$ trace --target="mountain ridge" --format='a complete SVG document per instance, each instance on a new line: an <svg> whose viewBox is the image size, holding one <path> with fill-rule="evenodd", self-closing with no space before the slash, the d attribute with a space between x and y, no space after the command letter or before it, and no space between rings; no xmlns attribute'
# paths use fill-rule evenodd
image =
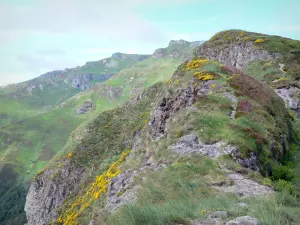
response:
<svg viewBox="0 0 300 225"><path fill-rule="evenodd" d="M285 99L273 90L289 88L288 84L299 85L294 69L297 65L294 56L290 56L290 40L281 41L280 37L265 35L238 30L229 30L217 34L197 49L192 57L180 64L169 81L156 83L118 107L109 111L104 111L72 134L67 144L34 179L27 197L25 208L29 225L47 223L68 225L89 223L94 224L196 224L294 224L300 206L295 194L299 193L299 177L295 172L299 162L294 156L299 154L299 117L295 114L295 110L285 105ZM281 61L291 66L285 73L279 69ZM294 47L300 46L300 41L292 40ZM291 95L297 101L299 95ZM247 206L236 206L242 203Z"/></svg>
<svg viewBox="0 0 300 225"><path fill-rule="evenodd" d="M135 54L131 54L116 53L109 59L105 59L96 61L96 65L105 63L109 65L109 69L116 71L112 66L111 60L119 62L126 61L128 56L133 60L144 59L127 65L104 82L92 83L89 89L82 91L70 86L73 90L77 90L68 96L64 97L53 88L54 93L48 93L51 98L58 96L60 100L52 104L40 104L38 108L31 108L37 103L33 101L37 93L35 89L39 89L39 85L32 83L38 87L32 89L32 95L26 97L27 93L24 91L26 95L20 98L20 105L17 105L16 99L8 99L3 105L7 107L0 109L11 116L16 112L24 113L26 108L24 106L25 102L21 99L32 99L27 103L31 111L22 117L12 120L4 125L0 129L0 164L4 166L0 171L0 190L8 197L17 192L21 194L17 196L25 196L24 192L28 190L28 183L37 171L41 170L56 153L62 149L72 131L97 115L102 112L119 106L130 99L130 97L137 96L146 88L159 81L165 81L169 79L173 72L182 61L180 59L169 56L157 59L153 58L149 55L146 59ZM18 214L24 210L25 198L6 198L3 196L0 200L0 221L6 224L14 220L22 220L16 218L24 218L24 214ZM64 70L65 76L60 77L61 73L60 71L49 72L41 78L44 81L52 80L55 84L63 85L70 75L73 78L78 75L69 70ZM188 46L182 46L178 51L184 51L181 55L191 55L192 48ZM7 179L1 180L1 176L6 177L6 173L12 173L11 180ZM87 66L94 70L96 68L95 63L87 63ZM86 77L92 71L85 71ZM6 122L5 114L2 114ZM13 88L10 92L14 94ZM27 88L26 84L23 88Z"/></svg>

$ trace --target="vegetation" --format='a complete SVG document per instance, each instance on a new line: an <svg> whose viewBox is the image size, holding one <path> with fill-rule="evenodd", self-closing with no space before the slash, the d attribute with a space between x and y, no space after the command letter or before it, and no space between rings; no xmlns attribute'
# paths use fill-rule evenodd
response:
<svg viewBox="0 0 300 225"><path fill-rule="evenodd" d="M273 197L251 198L243 201L248 202L248 207L242 209L236 205L240 201L236 196L229 194L220 194L216 195L215 191L208 186L209 176L215 176L217 168L216 164L208 159L203 157L192 157L183 159L179 162L174 163L166 169L160 172L147 172L145 182L141 183L142 187L139 193L137 202L133 205L126 205L122 208L110 218L108 224L113 225L136 225L143 224L147 225L170 224L174 223L189 224L192 219L203 220L214 211L228 211L231 219L238 216L249 215L258 218L265 225L273 225L292 224L296 219L295 214L299 208L299 203L297 199L285 192L278 193Z"/></svg>
<svg viewBox="0 0 300 225"><path fill-rule="evenodd" d="M12 173L16 174L16 180L13 181L14 185L10 183L6 184L9 180L0 183L0 189L7 193L7 198L11 201L1 201L0 208L8 209L8 204L12 205L11 214L7 214L7 210L3 210L3 223L8 223L7 219L12 220L19 212L22 218L20 221L25 220L24 206L26 193L28 189L30 182L34 175L43 169L53 157L56 154L62 149L71 134L78 126L82 127L90 120L96 117L100 113L118 107L134 95L130 92L135 89L137 93L157 82L169 79L176 68L180 61L172 58L156 59L149 58L137 63L132 67L134 60L126 63L122 64L120 59L113 59L119 62L119 67L114 69L116 73L120 68L131 67L114 75L112 79L100 84L95 84L92 89L84 92L80 92L76 90L68 95L62 95L59 89L53 88L53 93L44 89L44 94L48 96L49 100L58 100L55 102L47 102L43 96L39 100L40 92L35 93L31 96L25 98L21 97L16 99L12 98L22 91L18 86L14 86L0 90L0 102L3 115L9 114L10 116L0 120L4 126L0 128L0 166L10 165L9 167ZM92 111L86 114L76 114L77 108L84 104L86 100L91 100L93 107ZM60 104L60 107L54 107L45 112L40 109L47 104ZM113 98L109 94L113 88L123 89L120 93ZM77 74L72 70L67 72L69 78ZM10 195L19 191L23 192L15 198ZM108 164L114 159L109 159L104 163ZM91 65L87 64L85 68L87 70ZM73 154L70 158L77 158ZM130 80L133 75L135 77L132 81ZM37 78L42 80L43 83L45 78ZM145 121L145 116L140 118ZM57 83L62 82L58 78ZM102 61L97 63L103 65ZM33 82L40 82L38 79ZM53 86L49 86L50 91ZM111 117L108 113L106 117ZM117 129L113 125L112 129ZM69 156L67 152L64 156Z"/></svg>

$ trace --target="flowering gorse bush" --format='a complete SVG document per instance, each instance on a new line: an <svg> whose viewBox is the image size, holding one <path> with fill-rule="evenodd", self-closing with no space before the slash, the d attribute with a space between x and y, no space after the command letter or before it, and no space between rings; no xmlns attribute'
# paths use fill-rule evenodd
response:
<svg viewBox="0 0 300 225"><path fill-rule="evenodd" d="M205 71L200 71L202 72L197 72L193 75L195 76L200 80L204 81L211 80L215 79L214 73L213 75L212 73Z"/></svg>
<svg viewBox="0 0 300 225"><path fill-rule="evenodd" d="M200 68L205 65L205 64L209 62L209 60L205 59L196 59L198 60L193 60L189 62L188 62L186 66L187 70L191 70L193 69Z"/></svg>
<svg viewBox="0 0 300 225"><path fill-rule="evenodd" d="M257 39L256 38L255 43L264 43L266 41L263 39Z"/></svg>
<svg viewBox="0 0 300 225"><path fill-rule="evenodd" d="M110 180L120 174L121 172L119 168L120 165L126 158L131 151L132 150L127 150L123 152L118 160L110 165L108 170L96 177L95 182L91 183L89 189L75 201L67 211L61 213L60 217L58 218L57 222L64 225L76 225L78 224L77 219L81 213L97 199L98 199L101 194L106 193Z"/></svg>

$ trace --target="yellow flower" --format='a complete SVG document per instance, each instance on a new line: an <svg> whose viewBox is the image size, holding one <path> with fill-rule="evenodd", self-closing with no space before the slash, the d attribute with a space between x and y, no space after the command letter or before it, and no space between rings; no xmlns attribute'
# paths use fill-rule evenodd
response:
<svg viewBox="0 0 300 225"><path fill-rule="evenodd" d="M209 87L212 89L216 88L216 84L213 84Z"/></svg>
<svg viewBox="0 0 300 225"><path fill-rule="evenodd" d="M68 155L68 158L72 158L73 154L74 153L68 153L67 157Z"/></svg>
<svg viewBox="0 0 300 225"><path fill-rule="evenodd" d="M256 38L255 43L264 43L266 41L263 39L257 39Z"/></svg>
<svg viewBox="0 0 300 225"><path fill-rule="evenodd" d="M120 170L119 168L120 164L124 161L127 156L131 151L132 150L128 150L123 152L118 160L110 165L108 170L96 177L94 182L90 184L89 189L81 196L77 198L76 202L73 203L68 210L62 213L61 214L57 221L57 222L62 224L63 222L63 225L78 225L77 219L82 212L89 206L90 206L91 202L94 201L100 197L100 195L106 192L109 184L110 180L122 172Z"/></svg>
<svg viewBox="0 0 300 225"><path fill-rule="evenodd" d="M214 75L208 72L201 71L203 72L197 72L194 74L199 80L208 81L206 80L211 80L215 79Z"/></svg>
<svg viewBox="0 0 300 225"><path fill-rule="evenodd" d="M206 214L207 210L203 209L205 210L201 210L200 213L204 215Z"/></svg>
<svg viewBox="0 0 300 225"><path fill-rule="evenodd" d="M186 66L188 70L189 70L202 67L204 65L210 61L206 59L196 59L198 60L193 60L187 63L187 66Z"/></svg>

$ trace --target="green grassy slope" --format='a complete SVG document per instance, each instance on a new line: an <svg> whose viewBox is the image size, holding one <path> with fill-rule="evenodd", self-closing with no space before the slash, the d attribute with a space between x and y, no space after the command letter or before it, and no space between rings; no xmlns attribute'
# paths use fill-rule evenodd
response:
<svg viewBox="0 0 300 225"><path fill-rule="evenodd" d="M91 89L81 92L75 89L74 93L70 94L68 99L61 97L62 92L54 88L47 89L54 93L44 92L43 102L49 97L49 101L54 101L56 95L57 102L50 102L56 105L51 109L40 114L40 105L38 104L40 95L34 95L27 97L19 97L17 101L11 97L14 100L2 111L6 112L10 110L18 111L17 107L22 107L22 111L15 118L9 117L2 123L3 127L0 130L0 164L7 169L0 171L4 176L9 172L15 175L10 179L0 185L3 191L7 191L5 196L9 196L17 190L21 190L22 196L28 187L27 185L35 174L44 167L55 154L62 149L69 137L72 131L81 124L95 117L101 112L117 107L144 89L160 81L167 81L182 60L173 57L155 58L150 58L144 59L146 56L131 55L117 54L106 60L106 64L112 61L118 62L118 67L103 67L103 60L92 63L88 63L84 66L79 68L81 73L92 73L103 70L106 73L115 73L113 77L101 83L95 83ZM14 220L16 211L23 213L24 199L10 199L6 204L3 196L0 207L4 209L10 206L9 210L3 210L3 214L0 214L0 219L4 220L8 219L7 223ZM87 100L92 102L93 106L91 111L85 114L77 114L76 110L84 104ZM19 90L17 86L12 86L11 89L4 89L5 97L12 96ZM68 79L78 72L67 71L64 80ZM8 123L17 119L21 121L9 124ZM48 78L43 77L40 79L48 80ZM192 47L188 47L191 53ZM25 113L28 107L28 114ZM187 47L184 47L185 51L187 51ZM61 81L56 81L61 85ZM21 84L26 87L27 84ZM122 68L121 72L117 72Z"/></svg>
<svg viewBox="0 0 300 225"><path fill-rule="evenodd" d="M116 73L125 68L131 67L132 65L149 57L149 55L140 55L132 54L115 53L111 57L100 60L99 61L89 62L84 65L79 67L46 73L37 78L17 84L10 85L0 88L0 127L9 124L13 122L43 113L53 107L54 107L88 87L98 82L102 82L108 79L112 74Z"/></svg>
<svg viewBox="0 0 300 225"><path fill-rule="evenodd" d="M208 41L206 43L209 47L220 50L220 51L228 46L228 44L235 43L237 46L247 42L252 42L257 49L265 50L271 53L276 53L282 55L278 59L272 60L259 60L255 59L248 64L247 68L245 68L245 72L259 80L267 83L271 86L275 88L289 87L293 86L300 87L299 78L300 80L300 41L287 38L259 33L249 32L242 30L226 30L228 31L223 31L216 34ZM280 64L284 64L283 72L280 69Z"/></svg>
<svg viewBox="0 0 300 225"><path fill-rule="evenodd" d="M81 187L75 187L75 191L64 203L59 211L63 224L87 224L92 218L97 225L106 222L110 224L171 224L175 223L188 224L190 219L204 219L207 213L219 210L225 210L230 212L230 217L245 215L250 215L258 218L264 224L294 224L300 205L294 194L296 179L295 168L296 164L293 160L293 153L300 150L295 147L298 137L293 137L292 119L283 103L273 90L247 75L232 73L216 62L210 62L205 65L190 69L186 64L182 64L175 73L170 82L160 83L148 89L140 101L136 104L127 103L115 109L100 114L85 127L90 131L76 144L75 133L67 145L45 170L51 169L58 174L60 170L57 165L75 168L84 168L86 172ZM106 194L102 193L100 198L89 197L87 207L82 203L78 202L82 196L88 196L88 190L95 177L105 172L110 164L118 159L122 151L133 148L135 134L142 129L141 144L134 156L121 169L134 169L139 168L144 159L151 157L154 161L168 165L167 169L151 172L146 171L134 180L134 185L141 185L136 204L126 205L111 217L104 208ZM265 178L256 172L242 168L229 157L224 159L220 158L216 161L201 156L179 156L171 152L167 147L174 143L182 136L195 132L207 144L222 141L237 146L241 152L243 157L247 157L250 152L255 152L258 157L258 164ZM166 137L158 141L151 141L149 123L150 113L153 109L152 105L157 106L163 97L170 99L174 98L180 91L188 86L201 87L205 83L198 72L203 72L204 76L212 74L208 80L213 80L214 86L210 86L210 93L197 99L193 109L182 108L180 112L173 114L167 124L168 132ZM218 182L227 184L226 173L217 164L218 160L228 166L235 172L241 172L246 176L272 186L280 192L269 198L252 198L245 200L249 205L244 209L235 208L234 204L240 201L236 196L228 194L219 195L211 185ZM224 92L236 95L238 100L236 120L230 120L231 104ZM285 138L288 150L285 150L280 140L282 134ZM48 175L43 172L36 176L46 179ZM274 139L275 146L270 152L270 144ZM68 153L72 153L72 157L65 157ZM98 183L100 190L103 183ZM61 182L55 179L51 182ZM248 104L252 107L243 107Z"/></svg>

